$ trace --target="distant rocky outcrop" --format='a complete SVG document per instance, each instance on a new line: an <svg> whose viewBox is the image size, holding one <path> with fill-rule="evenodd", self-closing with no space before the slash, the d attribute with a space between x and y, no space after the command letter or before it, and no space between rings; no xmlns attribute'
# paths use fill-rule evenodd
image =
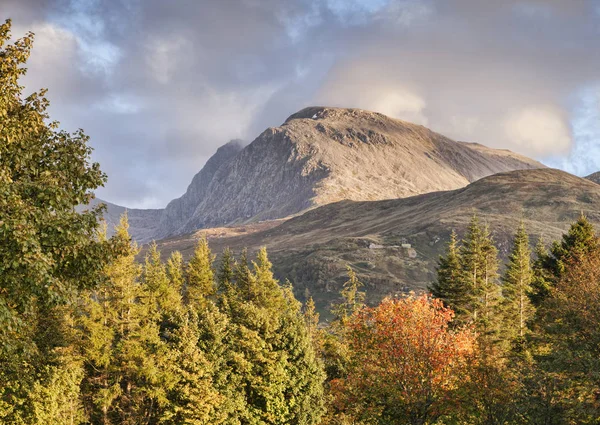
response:
<svg viewBox="0 0 600 425"><path fill-rule="evenodd" d="M600 171L598 172L596 172L585 177L586 179L594 182L595 183L600 184Z"/></svg>
<svg viewBox="0 0 600 425"><path fill-rule="evenodd" d="M400 198L430 192L457 189L483 177L506 171L544 167L541 163L509 151L492 149L479 144L456 142L424 127L363 110L323 107L308 107L290 116L281 127L267 129L251 143L242 149L240 142L230 143L220 148L194 178L185 195L171 202L160 214L160 219L142 232L132 228L133 237L143 242L192 232L202 228L261 221L294 215L315 207L343 200L361 201ZM139 223L145 222L148 213L129 209L130 219L140 214ZM153 219L157 213L153 210L151 214Z"/></svg>
<svg viewBox="0 0 600 425"><path fill-rule="evenodd" d="M228 143L220 147L214 155L209 159L201 170L193 178L185 194L178 198L171 201L164 210L159 223L157 231L153 237L159 239L179 233L181 228L185 227L190 219L194 214L199 204L203 202L209 195L208 191L211 186L213 179L220 168L226 166L243 149L243 142L240 140L233 140Z"/></svg>

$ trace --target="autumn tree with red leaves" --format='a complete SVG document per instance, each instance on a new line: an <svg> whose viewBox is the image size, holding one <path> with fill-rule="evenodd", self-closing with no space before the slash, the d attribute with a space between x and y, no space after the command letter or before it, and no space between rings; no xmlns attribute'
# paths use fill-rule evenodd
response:
<svg viewBox="0 0 600 425"><path fill-rule="evenodd" d="M459 384L465 380L468 364L476 349L476 334L469 328L450 330L448 326L455 314L443 305L442 301L425 296L411 297L399 299L386 299L377 307L363 309L349 319L347 336L352 352L352 363L346 378L334 380L331 384L337 408L359 421L384 424L426 424L453 413L458 409L456 394L459 389Z"/></svg>

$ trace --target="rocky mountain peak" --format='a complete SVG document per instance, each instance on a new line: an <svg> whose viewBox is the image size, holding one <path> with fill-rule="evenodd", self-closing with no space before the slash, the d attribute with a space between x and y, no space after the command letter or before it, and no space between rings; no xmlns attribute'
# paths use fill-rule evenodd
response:
<svg viewBox="0 0 600 425"><path fill-rule="evenodd" d="M540 163L509 151L491 149L479 144L457 142L422 126L391 118L379 113L357 109L316 106L305 108L292 115L280 126L265 130L250 144L243 147L241 141L232 141L218 149L192 181L184 195L172 201L163 211L152 238L158 239L191 232L203 228L236 224L287 217L323 205L342 200L364 201L399 198L430 192L461 188L478 179L500 172L543 167Z"/></svg>

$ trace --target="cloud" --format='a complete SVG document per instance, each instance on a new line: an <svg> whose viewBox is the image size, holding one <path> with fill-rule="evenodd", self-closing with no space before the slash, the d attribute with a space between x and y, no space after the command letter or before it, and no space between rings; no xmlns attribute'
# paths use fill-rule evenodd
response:
<svg viewBox="0 0 600 425"><path fill-rule="evenodd" d="M567 124L565 118L561 116L560 112L551 107L529 107L510 115L505 121L506 133L509 137L521 146L523 151L531 155L538 155L564 154L568 153L571 145L571 135Z"/></svg>
<svg viewBox="0 0 600 425"><path fill-rule="evenodd" d="M110 201L133 206L162 206L185 190L191 178L218 147L233 138L253 139L268 126L280 125L292 113L313 103L372 109L402 119L424 124L457 140L475 141L528 154L570 170L588 170L596 165L577 152L596 143L592 118L595 104L580 93L599 84L600 52L600 8L591 0L509 0L495 3L478 0L236 0L215 2L146 0L3 0L0 15L13 18L15 36L33 28L37 36L26 82L28 91L48 86L52 118L59 120L67 131L83 127L91 137L95 157L109 175L109 183L98 194Z"/></svg>

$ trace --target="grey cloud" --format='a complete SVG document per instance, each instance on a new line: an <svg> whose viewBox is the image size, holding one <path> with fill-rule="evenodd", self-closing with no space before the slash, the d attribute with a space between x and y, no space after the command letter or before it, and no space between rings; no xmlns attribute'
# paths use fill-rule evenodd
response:
<svg viewBox="0 0 600 425"><path fill-rule="evenodd" d="M600 58L600 13L592 0L544 0L485 2L478 0L231 0L211 1L113 0L107 1L59 0L3 0L0 15L14 17L15 31L38 30L38 35L26 82L28 88L49 87L53 118L59 119L67 130L85 127L95 149L94 156L109 174L109 183L98 195L111 201L133 206L164 206L170 199L182 193L193 176L217 147L234 138L251 140L267 127L279 125L288 115L305 106L316 103L376 109L400 118L419 122L455 138L510 148L582 173L600 165L580 157L581 146L597 145L596 130L585 117L597 106L592 102L584 108L584 98L598 81Z"/></svg>

